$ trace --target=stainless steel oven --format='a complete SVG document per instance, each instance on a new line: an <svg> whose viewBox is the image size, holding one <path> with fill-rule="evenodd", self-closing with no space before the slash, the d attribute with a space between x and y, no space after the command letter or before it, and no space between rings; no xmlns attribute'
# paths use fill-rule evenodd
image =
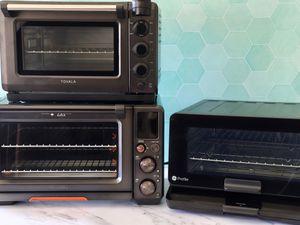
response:
<svg viewBox="0 0 300 225"><path fill-rule="evenodd" d="M0 105L0 203L49 199L133 199L142 204L150 204L159 203L163 195L163 134L163 111L159 106L91 105Z"/></svg>
<svg viewBox="0 0 300 225"><path fill-rule="evenodd" d="M1 21L1 43L2 81L3 87L8 93L8 100L13 101L92 101L120 103L128 102L135 103L156 103L158 71L158 10L157 5L149 0L147 1L134 0L133 2L111 2L107 3L99 2L47 2L1 1L2 10Z"/></svg>

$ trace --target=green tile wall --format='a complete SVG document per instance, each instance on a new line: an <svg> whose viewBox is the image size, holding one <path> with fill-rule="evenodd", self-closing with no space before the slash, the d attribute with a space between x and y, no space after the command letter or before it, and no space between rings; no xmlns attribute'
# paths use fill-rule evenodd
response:
<svg viewBox="0 0 300 225"><path fill-rule="evenodd" d="M159 102L164 106L166 113L166 150L168 141L168 119L171 114L193 103L206 98L240 100L281 101L300 102L300 0L156 0L160 8L161 14L161 74L159 82Z"/></svg>

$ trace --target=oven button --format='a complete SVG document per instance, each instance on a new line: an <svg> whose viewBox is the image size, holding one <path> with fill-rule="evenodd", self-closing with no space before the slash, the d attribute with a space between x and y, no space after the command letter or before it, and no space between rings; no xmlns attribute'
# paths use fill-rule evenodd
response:
<svg viewBox="0 0 300 225"><path fill-rule="evenodd" d="M142 171L146 173L150 173L154 171L156 167L156 163L155 160L149 157L142 159L140 163L140 167Z"/></svg>
<svg viewBox="0 0 300 225"><path fill-rule="evenodd" d="M156 187L153 181L148 180L144 180L140 185L140 190L143 195L148 196L153 194L154 192L155 194L156 188Z"/></svg>
<svg viewBox="0 0 300 225"><path fill-rule="evenodd" d="M133 26L133 33L138 36L142 37L146 36L149 32L149 23L143 20L138 20L140 21L135 22Z"/></svg>
<svg viewBox="0 0 300 225"><path fill-rule="evenodd" d="M146 84L145 82L139 82L137 83L137 87L139 90L143 90L145 88Z"/></svg>
<svg viewBox="0 0 300 225"><path fill-rule="evenodd" d="M148 66L146 64L142 63L139 63L135 65L133 69L133 70L135 74L141 77L146 76L148 73Z"/></svg>
<svg viewBox="0 0 300 225"><path fill-rule="evenodd" d="M146 149L146 146L143 144L138 144L136 147L137 152L142 153L144 153Z"/></svg>
<svg viewBox="0 0 300 225"><path fill-rule="evenodd" d="M152 144L150 147L151 151L155 153L159 152L160 151L160 147L159 144Z"/></svg>
<svg viewBox="0 0 300 225"><path fill-rule="evenodd" d="M149 52L149 48L147 44L142 42L139 43L138 42L135 46L134 44L133 51L137 56L142 57L146 57L144 56L148 55Z"/></svg>

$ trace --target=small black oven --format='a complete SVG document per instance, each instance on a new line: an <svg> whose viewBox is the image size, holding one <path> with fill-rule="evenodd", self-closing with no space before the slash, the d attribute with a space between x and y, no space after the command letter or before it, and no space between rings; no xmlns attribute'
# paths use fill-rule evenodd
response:
<svg viewBox="0 0 300 225"><path fill-rule="evenodd" d="M111 2L107 3L77 2L45 2L1 1L2 12L1 17L1 38L2 86L8 93L8 100L13 101L96 101L118 103L128 102L133 103L156 103L158 71L158 10L157 5L149 0L145 1L134 0L133 2Z"/></svg>
<svg viewBox="0 0 300 225"><path fill-rule="evenodd" d="M150 204L159 203L163 195L163 110L160 106L92 105L12 105L0 105L0 204L6 204L10 202L57 199L132 199L142 204Z"/></svg>
<svg viewBox="0 0 300 225"><path fill-rule="evenodd" d="M225 213L230 213L268 217L295 219L299 220L300 198L300 104L251 102L244 102L205 100L173 115L170 122L169 182L171 183L167 197L169 206L174 208L195 209L202 211Z"/></svg>

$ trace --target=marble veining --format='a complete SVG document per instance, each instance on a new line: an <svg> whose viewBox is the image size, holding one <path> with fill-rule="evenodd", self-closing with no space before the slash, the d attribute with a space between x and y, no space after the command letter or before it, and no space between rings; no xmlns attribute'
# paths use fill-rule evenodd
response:
<svg viewBox="0 0 300 225"><path fill-rule="evenodd" d="M210 225L251 225L255 224L268 225L284 225L284 223L269 221L251 217L233 216L232 215L220 216L188 212L168 208L164 199L161 205L140 206L131 201L100 201L78 202L46 202L20 203L10 206L0 206L0 216L1 220L0 224L7 225L52 225L56 224L63 225L126 225Z"/></svg>

